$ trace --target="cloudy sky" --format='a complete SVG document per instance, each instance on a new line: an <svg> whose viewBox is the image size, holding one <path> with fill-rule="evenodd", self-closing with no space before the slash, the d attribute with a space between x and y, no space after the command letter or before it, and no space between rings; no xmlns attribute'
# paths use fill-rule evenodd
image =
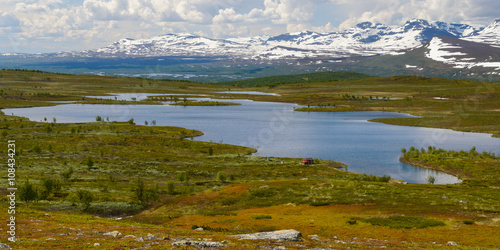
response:
<svg viewBox="0 0 500 250"><path fill-rule="evenodd" d="M33 53L63 51L99 48L126 37L136 39L145 38L168 33L190 33L215 38L242 37L260 35L271 35L308 30L328 32L346 29L362 21L380 22L389 25L399 25L412 18L421 18L430 21L441 21L470 24L476 26L485 26L500 17L500 1L495 0L313 0L144 0L2 0L0 4L0 53L13 52Z"/></svg>

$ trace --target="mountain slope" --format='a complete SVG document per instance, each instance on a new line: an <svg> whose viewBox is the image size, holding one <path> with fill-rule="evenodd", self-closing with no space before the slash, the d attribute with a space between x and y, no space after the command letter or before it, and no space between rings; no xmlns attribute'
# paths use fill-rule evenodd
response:
<svg viewBox="0 0 500 250"><path fill-rule="evenodd" d="M470 78L487 80L492 79L498 79L500 75L500 48L493 45L473 42L445 36L436 36L428 42L414 49L409 50L399 55L388 55L349 62L349 69L369 74L377 72L381 75L416 74L417 75L432 76L450 78Z"/></svg>

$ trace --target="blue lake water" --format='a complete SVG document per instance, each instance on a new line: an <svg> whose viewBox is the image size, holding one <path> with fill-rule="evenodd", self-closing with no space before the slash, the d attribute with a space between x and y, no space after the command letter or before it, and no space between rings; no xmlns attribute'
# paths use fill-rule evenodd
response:
<svg viewBox="0 0 500 250"><path fill-rule="evenodd" d="M406 114L383 112L297 112L292 110L298 105L285 103L257 102L246 100L224 100L243 104L236 106L192 106L150 105L113 105L65 104L57 106L13 109L3 109L4 114L26 117L35 121L42 121L45 117L50 121L55 117L58 123L73 122L88 122L95 121L96 116L109 117L109 121L126 121L133 117L137 125L155 120L157 126L176 126L203 131L204 135L193 140L220 142L257 148L256 155L274 157L311 157L339 161L348 165L348 171L380 176L387 175L413 183L426 183L426 179L430 174L436 177L436 184L456 183L460 181L456 177L443 173L411 166L399 162L401 148L433 146L449 150L468 150L474 145L478 151L487 151L500 154L500 138L493 138L488 134L459 132L450 130L389 125L367 121L374 118L412 117ZM148 94L131 95L139 100Z"/></svg>

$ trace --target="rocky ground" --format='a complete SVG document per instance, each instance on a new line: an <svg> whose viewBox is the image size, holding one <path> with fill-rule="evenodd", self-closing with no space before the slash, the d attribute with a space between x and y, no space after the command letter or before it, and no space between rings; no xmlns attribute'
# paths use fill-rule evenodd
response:
<svg viewBox="0 0 500 250"><path fill-rule="evenodd" d="M71 238L75 239L81 237L89 233L93 233L95 236L93 241L89 241L81 248L106 248L102 242L108 242L113 241L116 246L112 249L256 249L327 249L350 248L398 248L402 247L409 248L421 248L453 246L458 246L457 242L449 241L445 243L429 242L411 242L401 241L397 242L370 238L364 238L333 236L329 238L324 238L317 235L308 235L304 236L298 231L292 229L288 230L282 230L249 234L243 234L227 236L227 240L217 240L210 238L172 237L161 235L156 235L149 233L146 235L134 235L130 234L124 235L119 231L100 232L87 232L83 230L70 228L74 232L55 235L44 239L32 239L33 243L39 247ZM15 242L11 245L0 243L0 249L12 249L10 245L15 246ZM128 246L127 242L132 243L138 247L133 247ZM204 231L200 227L195 231Z"/></svg>

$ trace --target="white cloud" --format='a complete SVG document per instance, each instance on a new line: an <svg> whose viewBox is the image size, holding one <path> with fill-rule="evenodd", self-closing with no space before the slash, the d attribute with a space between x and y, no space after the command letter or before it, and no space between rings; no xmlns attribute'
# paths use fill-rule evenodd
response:
<svg viewBox="0 0 500 250"><path fill-rule="evenodd" d="M313 19L313 15L318 5L326 1L323 0L309 1L297 0L264 0L262 7L252 9L246 13L239 13L233 8L220 9L218 13L212 20L213 25L212 30L216 33L218 33L225 29L232 30L233 23L241 23L270 22L277 27L286 27L286 32L293 32L313 28L310 24ZM248 31L250 29L246 27Z"/></svg>
<svg viewBox="0 0 500 250"><path fill-rule="evenodd" d="M5 27L17 27L20 23L16 16L13 15L8 13L2 12L0 10L0 28Z"/></svg>
<svg viewBox="0 0 500 250"><path fill-rule="evenodd" d="M175 3L175 10L178 15L185 20L191 22L197 23L201 23L207 20L209 20L208 15L206 15L202 12L197 10L197 8L193 5L187 1L178 1L176 2Z"/></svg>
<svg viewBox="0 0 500 250"><path fill-rule="evenodd" d="M83 7L94 20L125 20L136 19L154 21L182 21L198 23L210 20L211 16L198 9L203 1L195 0L117 0L110 0L106 1L100 0L85 0L83 3Z"/></svg>
<svg viewBox="0 0 500 250"><path fill-rule="evenodd" d="M228 9L219 10L219 14L213 17L212 22L215 23L226 23L239 22L243 21L248 20L248 15L245 15L237 13L236 12L233 8L226 8Z"/></svg>
<svg viewBox="0 0 500 250"><path fill-rule="evenodd" d="M313 14L315 10L317 5L323 1L312 1L290 0L281 0L279 3L278 0L275 9L276 14L281 18L275 21L276 23L285 24L301 22L309 22L312 20Z"/></svg>
<svg viewBox="0 0 500 250"><path fill-rule="evenodd" d="M51 0L5 0L0 3L0 31L4 35L14 36L22 40L30 40L25 44L33 44L33 49L43 48L49 50L97 48L125 37L139 38L155 36L164 33L186 32L205 35L211 37L221 37L267 35L276 35L281 33L307 30L326 32L349 28L363 21L379 22L391 25L400 24L411 18L419 18L435 21L460 22L475 25L486 25L499 16L500 1L494 0L313 0L258 0L254 1L234 0L77 0L73 1ZM55 43L47 43L47 41L58 41ZM331 14L332 9L336 14Z"/></svg>
<svg viewBox="0 0 500 250"><path fill-rule="evenodd" d="M326 33L338 31L338 28L332 25L330 22L322 26L315 26L310 28L311 31L313 31L321 33Z"/></svg>
<svg viewBox="0 0 500 250"><path fill-rule="evenodd" d="M340 29L350 28L356 24L364 21L379 22L390 25L395 25L403 23L412 18L425 19L429 21L440 21L460 23L465 23L473 25L487 25L494 19L500 17L500 13L496 10L500 9L500 2L492 0L480 0L476 1L468 0L404 0L400 1L392 0L354 0L350 1L346 0L331 0L330 2L342 5L349 13L349 18L339 25Z"/></svg>

